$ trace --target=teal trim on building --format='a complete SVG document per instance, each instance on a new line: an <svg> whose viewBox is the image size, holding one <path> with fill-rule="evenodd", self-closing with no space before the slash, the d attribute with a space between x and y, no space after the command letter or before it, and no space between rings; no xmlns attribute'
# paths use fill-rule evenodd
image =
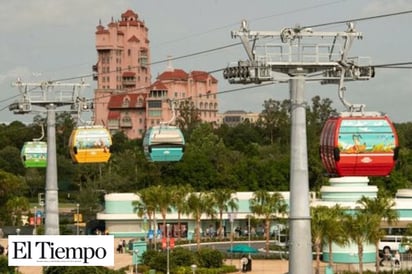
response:
<svg viewBox="0 0 412 274"><path fill-rule="evenodd" d="M105 213L110 214L128 214L135 213L134 208L133 204L132 206L132 201L106 201L105 204Z"/></svg>
<svg viewBox="0 0 412 274"><path fill-rule="evenodd" d="M399 215L399 219L405 219L407 218L412 219L412 210L410 209L400 209L398 210L397 210Z"/></svg>
<svg viewBox="0 0 412 274"><path fill-rule="evenodd" d="M114 236L114 238L145 238L146 234L141 232L109 232L109 234Z"/></svg>
<svg viewBox="0 0 412 274"><path fill-rule="evenodd" d="M333 262L336 263L359 263L358 255L355 253L347 253L333 252ZM376 260L376 256L375 252L371 252L367 253L365 251L363 254L362 260L363 258L363 263L374 263ZM330 258L330 254L328 253L323 253L323 261L328 262Z"/></svg>

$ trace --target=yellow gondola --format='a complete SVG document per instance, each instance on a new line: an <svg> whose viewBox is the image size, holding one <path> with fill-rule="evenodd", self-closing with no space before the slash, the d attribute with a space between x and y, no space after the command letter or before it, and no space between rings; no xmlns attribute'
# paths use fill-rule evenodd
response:
<svg viewBox="0 0 412 274"><path fill-rule="evenodd" d="M69 144L70 154L72 159L74 163L105 163L109 160L111 155L110 150L112 143L111 136L108 130L102 126L80 126L74 129L70 137Z"/></svg>

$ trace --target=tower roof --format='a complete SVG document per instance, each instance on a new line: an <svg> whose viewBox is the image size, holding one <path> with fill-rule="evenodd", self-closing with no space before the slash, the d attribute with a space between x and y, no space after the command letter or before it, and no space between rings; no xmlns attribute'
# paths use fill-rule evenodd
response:
<svg viewBox="0 0 412 274"><path fill-rule="evenodd" d="M210 77L211 81L215 83L217 82L217 79L215 78L207 72L203 71L199 71L195 70L190 73L192 77L195 81L205 81Z"/></svg>
<svg viewBox="0 0 412 274"><path fill-rule="evenodd" d="M168 89L161 81L157 81L150 86L150 90L168 90Z"/></svg>
<svg viewBox="0 0 412 274"><path fill-rule="evenodd" d="M139 105L139 99L141 100L145 100L146 98L146 94L138 93L123 93L125 94L120 94L112 95L109 102L108 107L110 109L122 108L126 107L125 104L126 100L128 103L128 107L131 107Z"/></svg>
<svg viewBox="0 0 412 274"><path fill-rule="evenodd" d="M188 75L184 70L180 69L174 69L170 71L166 71L160 74L157 78L159 80L181 80L185 81L188 79Z"/></svg>
<svg viewBox="0 0 412 274"><path fill-rule="evenodd" d="M122 20L127 20L131 18L134 18L136 21L138 17L137 12L136 14L133 10L129 9L126 12L122 13L121 18L122 16Z"/></svg>

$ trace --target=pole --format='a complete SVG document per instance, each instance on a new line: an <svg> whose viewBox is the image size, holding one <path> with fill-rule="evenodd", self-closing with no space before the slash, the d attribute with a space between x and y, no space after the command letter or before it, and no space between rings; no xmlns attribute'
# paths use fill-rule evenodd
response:
<svg viewBox="0 0 412 274"><path fill-rule="evenodd" d="M289 81L290 87L291 113L291 161L290 168L291 172L290 185L290 212L289 216L290 236L289 250L290 254L289 265L289 273L293 274L302 273L312 273L312 258L311 229L309 203L309 194L307 154L306 117L306 106L304 98L304 85L305 83L304 72L297 70L293 78Z"/></svg>
<svg viewBox="0 0 412 274"><path fill-rule="evenodd" d="M138 249L134 249L134 251L133 251L135 254L136 258L135 262L135 266L136 270L135 268L135 273L138 274L138 255L139 251Z"/></svg>
<svg viewBox="0 0 412 274"><path fill-rule="evenodd" d="M56 143L55 116L55 111L56 107L55 104L51 103L47 105L47 155L46 185L45 202L45 235L59 235L59 215L58 194L57 171Z"/></svg>
<svg viewBox="0 0 412 274"><path fill-rule="evenodd" d="M34 229L33 234L36 235L37 233L37 208L35 205L34 210Z"/></svg>
<svg viewBox="0 0 412 274"><path fill-rule="evenodd" d="M251 232L250 219L250 215L248 215L248 244L250 247L251 241L251 234L250 236Z"/></svg>
<svg viewBox="0 0 412 274"><path fill-rule="evenodd" d="M170 224L167 224L167 230L166 232L167 234L166 238L167 242L166 240L167 256L167 274L170 274L170 256L169 258L170 254L170 243L169 230Z"/></svg>
<svg viewBox="0 0 412 274"><path fill-rule="evenodd" d="M231 249L230 247L231 253L230 251L231 255L231 265L233 265L233 221L234 223L233 211L230 215L230 243Z"/></svg>
<svg viewBox="0 0 412 274"><path fill-rule="evenodd" d="M39 83L22 83L19 79L14 85L18 87L22 97L19 101L9 106L9 110L13 111L17 114L24 114L32 112L32 105L47 108L47 166L46 173L45 196L44 216L45 220L45 235L59 235L59 211L58 196L56 144L56 120L55 116L56 108L58 107L71 105L77 109L79 103L76 99L80 98L79 89L87 85L83 81L79 84L63 83L57 83L53 81L46 81ZM41 98L37 95L31 96L32 91L39 88L42 94ZM56 94L54 89L56 86L63 88ZM70 92L66 91L69 87Z"/></svg>
<svg viewBox="0 0 412 274"><path fill-rule="evenodd" d="M79 235L79 206L80 206L78 202L76 205L76 235Z"/></svg>

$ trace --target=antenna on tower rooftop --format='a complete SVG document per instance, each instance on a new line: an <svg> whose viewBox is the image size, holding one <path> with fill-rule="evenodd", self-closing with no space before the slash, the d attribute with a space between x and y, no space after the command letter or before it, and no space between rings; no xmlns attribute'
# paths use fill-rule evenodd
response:
<svg viewBox="0 0 412 274"><path fill-rule="evenodd" d="M170 54L167 58L167 71L173 71L174 69L172 63L172 57Z"/></svg>

